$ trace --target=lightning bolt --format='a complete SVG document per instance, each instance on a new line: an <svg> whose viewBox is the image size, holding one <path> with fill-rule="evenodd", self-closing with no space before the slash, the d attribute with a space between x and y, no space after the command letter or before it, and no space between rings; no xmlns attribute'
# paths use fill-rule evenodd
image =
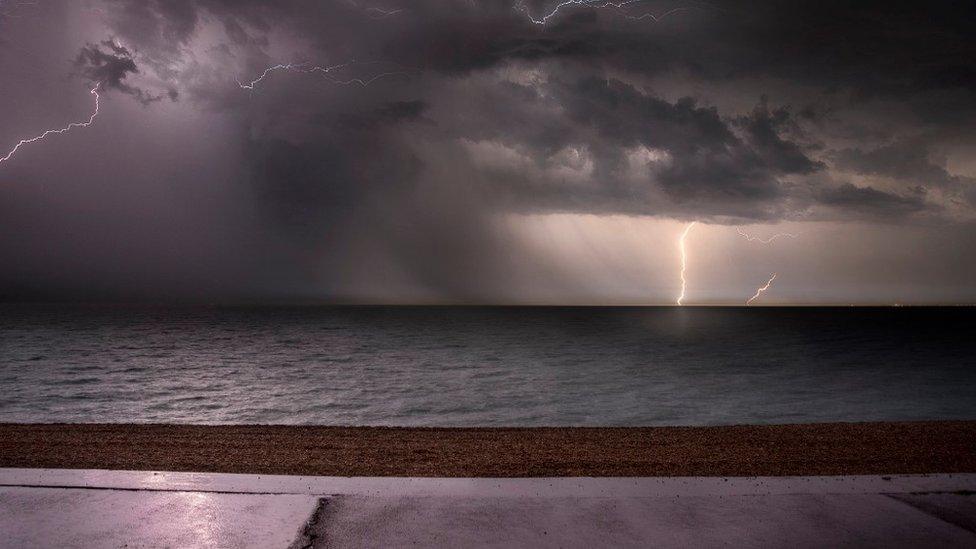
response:
<svg viewBox="0 0 976 549"><path fill-rule="evenodd" d="M345 85L358 84L363 88L380 79L396 75L411 75L406 71L392 71L380 73L365 79L361 78L341 79L333 77L330 73L355 65L363 65L374 64L379 62L360 62L353 61L329 66L308 66L307 62L299 63L276 64L267 68L256 78L247 83L236 81L241 89L252 90L273 72L280 71L289 71L307 74L318 73L331 82L338 85Z"/></svg>
<svg viewBox="0 0 976 549"><path fill-rule="evenodd" d="M402 9L386 10L381 8L375 7L368 7L365 11L370 18L376 19L380 19L392 16L405 10Z"/></svg>
<svg viewBox="0 0 976 549"><path fill-rule="evenodd" d="M242 83L239 79L237 82L242 89L253 90L256 85L262 81L272 72L280 70L291 70L302 65L300 64L278 64L265 69L261 75L246 84Z"/></svg>
<svg viewBox="0 0 976 549"><path fill-rule="evenodd" d="M756 293L750 298L746 301L746 305L752 304L750 303L759 297L763 292L767 291L772 283L777 277L777 273L774 273L771 278L767 281L765 285L757 289Z"/></svg>
<svg viewBox="0 0 976 549"><path fill-rule="evenodd" d="M405 11L406 10L401 8L395 9L386 9L379 7L372 6L364 8L355 0L348 0L348 3L358 9L362 9L363 13L368 17L372 19L381 19L389 17Z"/></svg>
<svg viewBox="0 0 976 549"><path fill-rule="evenodd" d="M546 25L548 20L555 16L564 8L572 6L581 6L596 9L614 9L620 11L628 19L637 21L645 19L650 19L656 23L676 13L689 10L689 7L677 7L657 15L650 12L646 12L639 15L631 15L626 12L627 7L646 0L628 0L617 2L609 0L564 0L558 4L548 13L539 18L532 16L522 0L514 5L516 10L525 14L531 22L537 25Z"/></svg>
<svg viewBox="0 0 976 549"><path fill-rule="evenodd" d="M759 237L753 236L742 231L740 227L736 227L737 233L748 241L753 242L759 242L765 245L769 244L778 238L782 237L797 238L797 234L785 233L778 233L766 239Z"/></svg>
<svg viewBox="0 0 976 549"><path fill-rule="evenodd" d="M94 96L95 100L94 110L88 120L84 122L73 122L62 128L47 130L35 137L20 140L6 155L0 158L0 164L4 163L12 157L22 146L42 140L53 134L62 134L67 132L76 127L87 127L91 125L99 113L99 103L100 97L98 91L101 83L96 83L89 93Z"/></svg>
<svg viewBox="0 0 976 549"><path fill-rule="evenodd" d="M680 250L681 258L681 268L680 272L681 286L681 291L676 300L676 305L681 306L685 297L686 287L687 280L685 276L687 264L687 256L685 244L685 240L689 233L698 222L694 221L686 225L678 241L678 246Z"/></svg>

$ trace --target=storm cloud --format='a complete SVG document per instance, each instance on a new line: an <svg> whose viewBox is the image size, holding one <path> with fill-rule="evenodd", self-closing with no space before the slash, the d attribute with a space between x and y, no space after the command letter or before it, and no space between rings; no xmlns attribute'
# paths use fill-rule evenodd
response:
<svg viewBox="0 0 976 549"><path fill-rule="evenodd" d="M976 142L969 128L976 122L975 11L956 3L845 3L646 1L618 9L567 5L541 25L537 21L558 2L464 1L337 1L104 0L84 11L91 38L77 48L72 71L153 109L178 108L207 114L236 136L218 161L235 173L223 214L199 220L200 225L223 224L233 245L239 290L263 294L270 287L357 300L404 284L436 299L480 302L538 275L498 223L508 216L553 215L641 216L725 225L789 222L845 222L966 228L973 223L976 180L965 168ZM544 284L573 285L551 269Z"/></svg>
<svg viewBox="0 0 976 549"><path fill-rule="evenodd" d="M899 134L916 141L918 149L938 148L950 124L932 130L922 114L933 107L928 98L936 93L966 104L961 114L972 118L969 63L973 48L963 23L973 15L952 6L856 7L778 3L726 5L643 3L640 13L673 13L659 23L633 19L633 13L569 6L542 27L530 19L553 9L554 2L523 3L414 2L370 7L351 2L216 2L116 2L112 30L145 51L149 65L167 64L174 81L217 108L241 109L240 95L233 90L216 91L199 66L180 72L175 60L195 53L190 45L206 20L218 20L236 68L256 74L273 63L300 61L325 65L368 59L371 64L352 64L334 78L351 81L398 69L412 70L412 81L354 90L303 94L288 116L303 112L308 124L333 124L327 132L316 132L325 150L345 132L373 132L378 142L395 134L407 149L417 140L436 141L447 150L474 142L469 174L457 177L503 188L499 201L523 211L547 209L757 219L807 217L828 218L834 202L820 199L846 191L845 171L864 174L851 159L857 149L840 145L843 132L872 133L871 120L837 121L836 117L875 101L895 101L905 110ZM733 110L717 108L715 100L702 93L674 96L666 79L675 75L736 88L737 95L753 95L752 103ZM588 186L555 188L567 170L551 169L566 154L587 156ZM943 184L950 175L932 170L898 171L899 188L885 190L898 197L920 186ZM390 105L424 105L430 127L392 124ZM482 170L491 146L525 162ZM304 45L281 59L271 51L276 32ZM763 84L783 79L804 90L778 99ZM331 177L321 185L369 187L386 183ZM275 87L260 93L283 93L282 101L295 101L295 93ZM369 158L346 149L344 159L354 165ZM657 159L635 167L633 155L643 153ZM905 208L892 200L892 217L904 218ZM319 86L313 73L293 86ZM811 192L810 187L832 184L835 189ZM880 138L868 146L892 147ZM811 177L825 171L837 172L834 177ZM377 12L394 14L377 20Z"/></svg>
<svg viewBox="0 0 976 549"><path fill-rule="evenodd" d="M126 78L131 74L138 74L139 70L130 51L110 38L98 44L89 44L83 47L74 61L77 70L90 81L97 84L103 89L113 89L130 96L145 105L164 99L162 94L155 94L127 83ZM170 99L175 101L179 93L172 87L167 93ZM105 47L107 51L103 51L101 47Z"/></svg>

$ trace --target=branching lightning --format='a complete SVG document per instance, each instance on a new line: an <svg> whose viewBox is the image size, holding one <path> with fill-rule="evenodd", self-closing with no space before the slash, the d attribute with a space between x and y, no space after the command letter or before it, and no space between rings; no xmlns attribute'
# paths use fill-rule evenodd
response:
<svg viewBox="0 0 976 549"><path fill-rule="evenodd" d="M693 221L686 226L681 235L678 242L678 246L680 250L681 258L681 269L680 273L681 285L681 291L676 300L676 305L681 306L685 297L686 287L686 278L687 256L685 244L685 240L689 233L698 222L697 221Z"/></svg>
<svg viewBox="0 0 976 549"><path fill-rule="evenodd" d="M94 110L88 120L84 122L73 122L62 128L47 130L35 137L20 140L6 155L0 158L0 164L4 163L12 157L22 146L42 140L53 134L62 134L67 132L76 127L87 127L91 125L99 113L99 103L100 97L98 91L101 83L96 83L89 93L94 96L95 100Z"/></svg>
<svg viewBox="0 0 976 549"><path fill-rule="evenodd" d="M752 304L750 303L759 297L763 292L767 291L772 283L777 277L777 273L774 273L764 286L758 288L754 295L746 301L746 305Z"/></svg>
<svg viewBox="0 0 976 549"><path fill-rule="evenodd" d="M266 68L260 76L254 79L247 84L243 83L239 80L237 82L242 89L253 90L256 85L262 81L272 72L280 70L291 70L300 66L300 64L279 64Z"/></svg>
<svg viewBox="0 0 976 549"><path fill-rule="evenodd" d="M753 242L758 242L762 244L767 245L771 243L779 237L797 238L797 234L787 233L778 233L768 238L764 239L763 238L751 235L742 231L740 227L736 227L737 233L748 241Z"/></svg>
<svg viewBox="0 0 976 549"><path fill-rule="evenodd" d="M375 19L379 19L386 18L404 11L403 9L399 9L387 10L381 8L375 7L368 7L365 11L369 17Z"/></svg>
<svg viewBox="0 0 976 549"><path fill-rule="evenodd" d="M367 78L360 78L342 79L334 77L330 73L355 65L363 65L374 64L378 62L361 62L353 61L329 66L309 66L307 62L299 63L277 64L267 68L256 78L247 83L236 81L242 89L254 90L256 85L260 83L272 73L278 71L289 71L307 74L318 73L331 83L339 85L348 85L355 84L366 87L376 81L390 76L401 75L410 76L408 71L392 71L380 73Z"/></svg>
<svg viewBox="0 0 976 549"><path fill-rule="evenodd" d="M365 15L371 19L383 19L405 11L403 8L393 9L386 9L374 6L364 8L355 0L347 0L350 5L362 10Z"/></svg>
<svg viewBox="0 0 976 549"><path fill-rule="evenodd" d="M689 10L689 7L677 7L656 15L650 11L637 14L631 14L626 11L629 6L638 4L646 0L627 0L615 2L611 0L564 0L558 4L548 13L538 18L530 14L523 0L516 3L515 9L525 14L531 22L537 25L545 25L564 8L572 6L581 6L596 9L614 9L622 13L625 18L636 21L650 19L656 23L676 13Z"/></svg>
<svg viewBox="0 0 976 549"><path fill-rule="evenodd" d="M765 239L761 237L751 235L743 231L740 227L736 227L736 233L751 242L758 242L764 245L768 245L777 239L782 237L791 238L796 238L797 234L787 233L777 233ZM758 288L755 294L746 301L746 305L750 305L752 301L756 299L764 292L768 289L777 276L775 272L763 287Z"/></svg>

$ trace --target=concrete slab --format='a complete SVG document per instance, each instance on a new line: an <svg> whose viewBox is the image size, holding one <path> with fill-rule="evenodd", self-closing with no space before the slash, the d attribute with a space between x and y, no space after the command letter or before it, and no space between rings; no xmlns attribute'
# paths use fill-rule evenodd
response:
<svg viewBox="0 0 976 549"><path fill-rule="evenodd" d="M316 547L386 547L405 546L428 547L659 547L668 548L707 547L781 547L802 548L841 547L976 547L976 534L929 515L884 495L782 495L764 496L645 498L394 498L343 497L329 501L322 519L317 524Z"/></svg>
<svg viewBox="0 0 976 549"><path fill-rule="evenodd" d="M8 488L0 488L0 548L42 548L194 547L262 549L287 546L295 539L317 503L317 497L284 495L219 494L199 492L153 492L110 490L40 488Z"/></svg>

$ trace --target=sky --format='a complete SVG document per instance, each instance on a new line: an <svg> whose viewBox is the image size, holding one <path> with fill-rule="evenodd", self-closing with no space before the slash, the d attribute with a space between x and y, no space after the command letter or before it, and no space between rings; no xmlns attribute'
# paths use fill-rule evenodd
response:
<svg viewBox="0 0 976 549"><path fill-rule="evenodd" d="M0 300L155 300L362 303L586 304L674 304L684 288L684 305L744 304L774 278L751 305L976 303L976 152L976 9L957 2L796 2L424 0L0 0L0 158L0 212ZM68 131L17 144L74 122Z"/></svg>

